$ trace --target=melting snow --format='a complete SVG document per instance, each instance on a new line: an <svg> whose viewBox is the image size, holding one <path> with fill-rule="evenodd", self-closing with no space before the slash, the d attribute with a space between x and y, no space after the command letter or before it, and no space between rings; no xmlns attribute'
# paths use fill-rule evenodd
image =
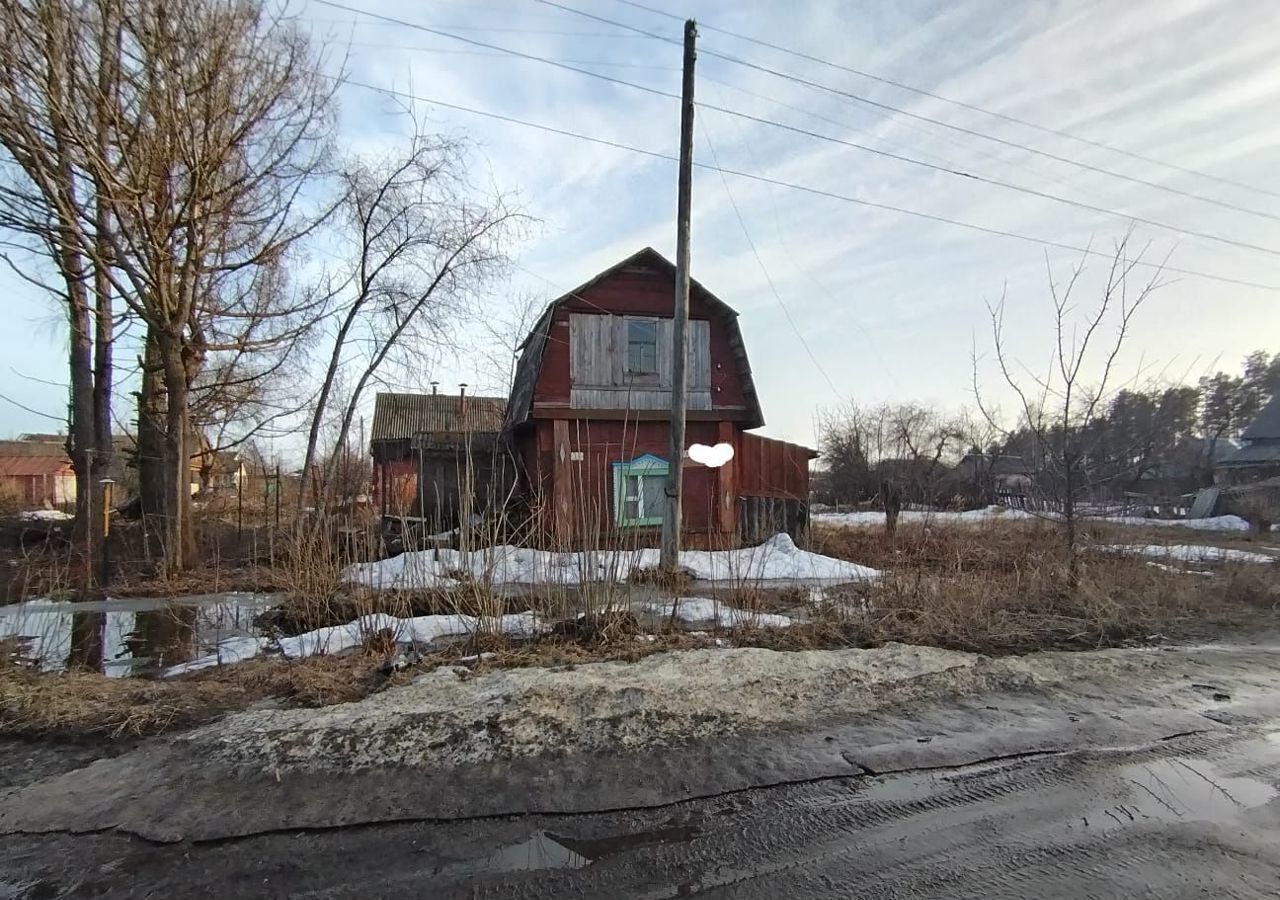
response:
<svg viewBox="0 0 1280 900"><path fill-rule="evenodd" d="M496 632L513 636L528 637L547 631L547 626L530 611L493 618L451 614L400 618L381 613L367 615L342 625L324 627L293 636L279 638L274 642L265 638L236 638L221 642L214 652L164 670L164 678L221 664L237 662L277 649L284 657L292 659L315 655L339 653L360 646L365 639L385 630L393 634L397 642L427 644L440 638L465 636L479 631Z"/></svg>
<svg viewBox="0 0 1280 900"><path fill-rule="evenodd" d="M69 521L74 519L74 515L70 513L59 510L51 509L40 509L19 512L17 517L21 520L30 521Z"/></svg>
<svg viewBox="0 0 1280 900"><path fill-rule="evenodd" d="M679 599L675 617L681 622L692 623L714 622L723 627L735 627L745 625L763 628L786 628L792 624L792 618L783 615L753 612L729 606L708 598L691 597ZM669 615L672 607L672 603L659 601L646 604L647 611L656 615Z"/></svg>
<svg viewBox="0 0 1280 900"><path fill-rule="evenodd" d="M350 582L380 589L438 588L456 586L459 572L474 579L499 584L547 584L574 585L592 581L624 582L633 570L655 568L660 562L658 549L588 551L561 553L502 545L469 552L447 549L414 551L393 558L349 567L344 576ZM750 583L768 581L815 583L843 583L879 577L877 570L799 549L789 536L780 533L756 547L719 551L682 551L679 565L697 579L716 582Z"/></svg>
<svg viewBox="0 0 1280 900"><path fill-rule="evenodd" d="M999 506L990 506L982 509L962 511L904 510L899 514L898 523L911 523L944 525L963 524L980 524L996 521L1011 521L1055 518L1053 513L1036 513ZM1196 519L1163 519L1117 515L1088 515L1081 518L1111 524L1144 527L1180 527L1194 530L1246 532L1250 530L1249 522L1238 516L1228 515ZM881 511L870 510L841 513L815 513L812 517L813 523L837 527L883 527L886 515Z"/></svg>
<svg viewBox="0 0 1280 900"><path fill-rule="evenodd" d="M1099 548L1105 551L1153 558L1160 560L1173 560L1188 563L1255 563L1264 564L1276 562L1280 557L1243 550L1202 545L1106 545Z"/></svg>

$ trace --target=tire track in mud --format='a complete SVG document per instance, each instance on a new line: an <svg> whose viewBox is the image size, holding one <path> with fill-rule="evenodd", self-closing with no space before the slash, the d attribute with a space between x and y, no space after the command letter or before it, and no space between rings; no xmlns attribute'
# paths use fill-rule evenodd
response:
<svg viewBox="0 0 1280 900"><path fill-rule="evenodd" d="M1178 865L1178 859L1132 835L1162 824L1138 819L1113 822L1092 811L1107 799L1126 799L1128 791L1120 770L1153 761L1191 758L1228 749L1232 742L1223 736L1197 736L1180 744L1166 741L1140 748L1064 753L960 767L947 775L940 771L847 780L848 792L838 794L838 782L795 786L729 828L716 829L687 845L655 851L624 866L542 876L511 892L501 889L493 896L539 898L568 893L583 896L677 896L681 892L725 891L748 896L849 896L852 888L877 897L953 896L945 888L961 880L984 885L988 897L1030 897L1052 883L1063 886L1059 896L1116 896L1115 878L1131 883L1136 897L1157 868ZM1232 892L1211 872L1200 880L1220 896L1262 897L1272 889ZM679 876L682 870L702 874L672 887L650 888L654 875ZM1005 822L1020 821L1019 833L997 839ZM1132 845L1117 858L1116 849L1120 843ZM899 799L890 795L903 792L920 794ZM1086 809L1078 823L1071 816Z"/></svg>

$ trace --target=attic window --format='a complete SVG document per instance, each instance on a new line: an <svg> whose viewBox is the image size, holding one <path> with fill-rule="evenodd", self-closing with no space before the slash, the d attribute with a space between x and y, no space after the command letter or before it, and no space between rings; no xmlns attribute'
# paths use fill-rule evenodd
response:
<svg viewBox="0 0 1280 900"><path fill-rule="evenodd" d="M658 324L654 319L627 318L626 322L627 342L627 351L626 362L628 375L656 375L658 371L657 362L657 346Z"/></svg>

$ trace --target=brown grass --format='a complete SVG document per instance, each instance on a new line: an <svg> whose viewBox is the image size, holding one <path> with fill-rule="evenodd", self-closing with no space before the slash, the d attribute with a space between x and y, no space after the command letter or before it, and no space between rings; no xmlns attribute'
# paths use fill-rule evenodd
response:
<svg viewBox="0 0 1280 900"><path fill-rule="evenodd" d="M274 615L275 628L288 634L346 621L376 610L403 616L459 612L486 616L533 607L560 624L545 637L522 641L483 632L424 655L406 672L387 675L385 663L400 651L390 633L371 634L360 653L295 661L267 657L169 680L113 679L85 672L43 677L4 663L9 654L0 646L0 734L101 739L137 737L190 727L265 700L298 706L319 706L358 699L439 665L464 665L471 671L527 666L569 667L601 660L633 661L663 651L730 644L788 650L876 646L895 641L994 654L1114 646L1150 638L1177 639L1211 636L1216 630L1274 628L1280 620L1280 578L1274 565L1217 566L1211 578L1158 569L1135 557L1085 552L1078 585L1071 588L1057 530L1049 523L1022 522L958 527L902 526L892 539L881 528L814 529L814 550L884 570L882 580L831 592L815 606L806 591L769 592L738 584L720 596L723 603L756 612L780 612L809 606L810 620L782 630L741 627L693 636L666 622L646 636L633 613L610 606L614 595L552 590L546 597L499 598L480 583L467 580L457 590L409 593L352 591L338 584L336 564L302 573L307 557L300 555L283 576L293 591ZM1247 537L1158 529L1089 528L1085 542L1249 544Z"/></svg>
<svg viewBox="0 0 1280 900"><path fill-rule="evenodd" d="M1213 627L1274 626L1280 602L1280 583L1275 566L1245 564L1215 567L1213 578L1161 570L1136 557L1083 550L1080 581L1072 588L1058 530L1050 523L1026 522L956 527L901 527L892 539L881 529L819 529L814 537L817 551L885 569L885 578L821 612L813 622L764 639L772 646L809 642L826 645L837 639L857 647L897 641L988 653L1024 652L1048 648L1077 649L1112 646L1157 635L1167 638L1196 636ZM1215 541L1205 541L1202 534L1153 529L1137 534L1106 526L1089 530L1085 542L1239 544L1240 538L1214 534Z"/></svg>
<svg viewBox="0 0 1280 900"><path fill-rule="evenodd" d="M190 728L272 697L294 706L316 707L357 700L390 683L379 671L380 657L360 654L348 656L324 656L295 661L260 659L168 680L133 678L109 678L96 672L73 672L57 675L42 675L12 666L0 666L0 735L80 740L135 738Z"/></svg>

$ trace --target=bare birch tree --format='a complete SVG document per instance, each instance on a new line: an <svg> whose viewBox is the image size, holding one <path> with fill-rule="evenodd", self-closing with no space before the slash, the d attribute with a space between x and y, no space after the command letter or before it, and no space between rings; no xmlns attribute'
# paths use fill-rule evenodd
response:
<svg viewBox="0 0 1280 900"><path fill-rule="evenodd" d="M337 309L332 321L334 332L316 406L310 423L303 472L303 485L320 484L317 506L323 509L334 458L331 454L316 479L317 446L322 427L331 415L337 419L333 445L344 446L367 385L398 353L419 359L427 347L447 343L455 326L470 312L480 289L502 272L507 262L506 249L523 219L501 196L477 199L464 180L464 146L450 139L425 135L415 123L407 148L379 162L353 161L343 170L343 203L337 222L341 252L349 261L333 278ZM344 401L331 410L335 383L342 373L349 388Z"/></svg>
<svg viewBox="0 0 1280 900"><path fill-rule="evenodd" d="M1074 265L1064 286L1056 283L1046 255L1055 340L1042 375L1017 362L1009 351L1004 322L1006 296L988 307L994 356L1001 378L1016 397L1021 424L1034 439L1033 453L1040 459L1039 488L1054 495L1059 507L1055 517L1061 526L1071 585L1079 581L1078 534L1078 504L1089 483L1090 453L1099 431L1093 425L1106 414L1109 399L1117 389L1117 360L1131 332L1133 317L1160 285L1160 269L1135 288L1132 283L1134 269L1143 264L1141 252L1131 256L1128 235L1116 245L1097 304L1076 322L1076 286L1085 271L1085 259ZM1001 425L989 401L983 399L976 351L974 357L974 391L981 414L1009 440L1014 433Z"/></svg>

